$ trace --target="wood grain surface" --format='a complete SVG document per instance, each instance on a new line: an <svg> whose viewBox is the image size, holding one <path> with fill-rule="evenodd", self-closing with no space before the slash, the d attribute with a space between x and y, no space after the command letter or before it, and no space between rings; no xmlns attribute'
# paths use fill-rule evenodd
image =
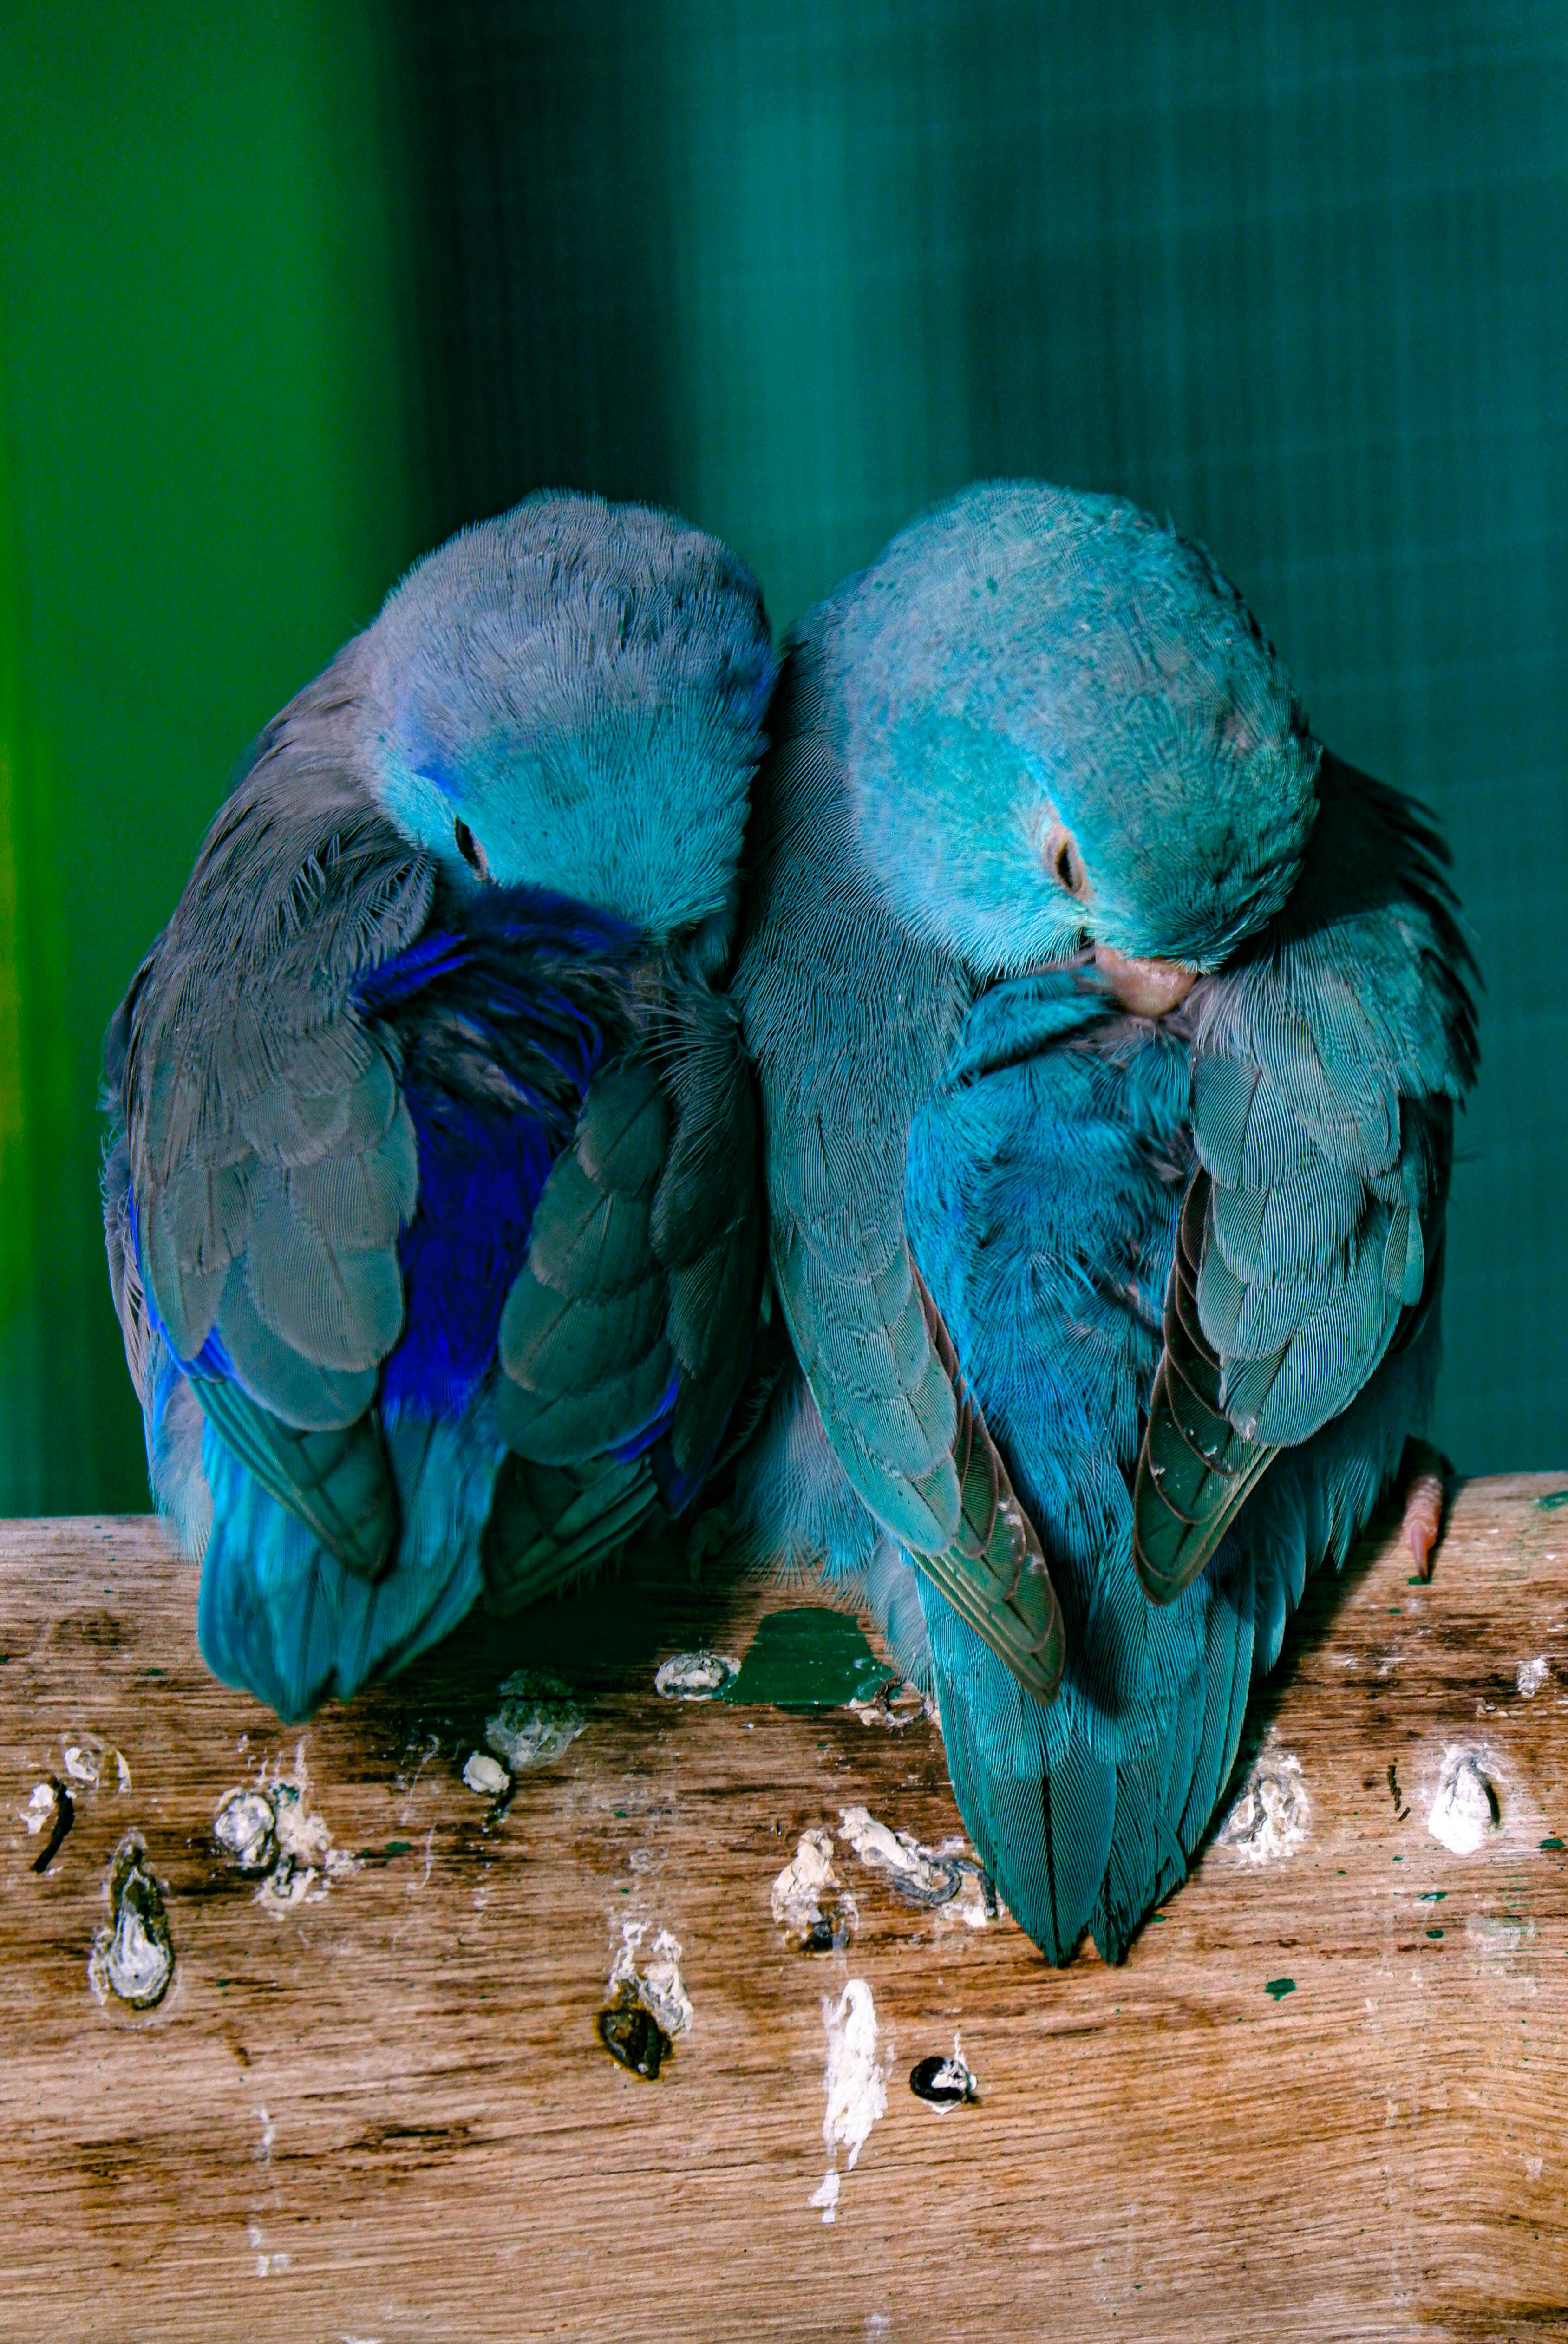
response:
<svg viewBox="0 0 1568 2344"><path fill-rule="evenodd" d="M0 1532L4 1845L0 2335L34 2339L1473 2339L1568 2337L1568 1474L1465 1486L1429 1588L1389 1543L1315 1594L1250 1722L1277 1855L1219 1841L1118 1970L1088 1955L1052 1974L1014 1924L911 1904L841 1835L853 1805L931 1846L959 1832L936 1725L662 1699L653 1664L677 1648L745 1650L759 1612L801 1593L694 1585L679 1561L500 1630L477 1622L413 1676L293 1732L206 1678L194 1652L194 1579L145 1520L14 1523ZM501 1677L522 1660L560 1670L596 1621L580 1738L497 1800L463 1783ZM88 1977L116 1854L137 1833L165 1910L176 1969L158 2007L137 2013ZM628 1922L635 1966L669 1931L693 2012L653 2082L612 2061L598 2028ZM868 1991L887 2102L851 2170L824 2145L826 2022L855 1979ZM859 1916L848 1945L814 1955L791 1949L770 1911L770 1888L805 1831L822 1828ZM227 1793L283 1780L302 1854L282 1886L240 1873L211 1830ZM938 2111L910 2089L915 2065L950 2051L957 2032L979 2100ZM1481 1845L1457 1854L1432 1834L1445 1765L1462 1771ZM39 1871L60 1814L54 1782L71 1794L72 1825ZM831 2160L840 2175L835 2219L814 2204Z"/></svg>

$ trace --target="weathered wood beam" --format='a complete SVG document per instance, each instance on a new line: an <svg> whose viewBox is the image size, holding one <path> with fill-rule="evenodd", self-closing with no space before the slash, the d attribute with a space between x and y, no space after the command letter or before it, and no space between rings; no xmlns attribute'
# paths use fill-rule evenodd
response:
<svg viewBox="0 0 1568 2344"><path fill-rule="evenodd" d="M1252 1799L1117 1970L1088 1955L1053 1974L1007 1916L982 1925L978 1884L939 1858L905 1883L946 1903L908 1902L853 1808L935 1849L960 1833L934 1723L662 1698L653 1664L681 1647L745 1652L761 1612L807 1598L749 1586L703 1591L673 1563L634 1596L624 1580L505 1629L477 1622L425 1669L296 1733L207 1680L194 1652L194 1581L147 1521L20 1522L0 1529L3 1834L0 2333L23 2339L659 2338L1271 2339L1524 2337L1568 2332L1568 1477L1477 1481L1462 1490L1430 1587L1388 1543L1316 1591L1254 1713ZM523 1661L578 1678L583 1732L538 1769L478 1768L501 1678ZM774 1884L808 1831L831 1858L814 1954L794 1950L771 1907ZM227 1797L264 1793L231 1816L230 1840L272 1820L287 1862L248 1875L213 1834ZM828 2014L837 2026L847 2134L870 2122L855 2165L824 2143ZM940 2112L910 2088L959 2036L979 2097ZM653 2014L681 2016L675 1962L693 2013L651 2081L613 2060L602 2037L652 2065Z"/></svg>

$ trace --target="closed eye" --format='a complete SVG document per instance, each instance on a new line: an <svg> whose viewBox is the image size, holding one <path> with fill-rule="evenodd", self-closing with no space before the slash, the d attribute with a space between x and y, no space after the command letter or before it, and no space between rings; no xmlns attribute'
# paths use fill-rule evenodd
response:
<svg viewBox="0 0 1568 2344"><path fill-rule="evenodd" d="M1071 834L1059 824L1053 827L1045 843L1044 860L1053 876L1067 894L1081 902L1087 900L1089 891L1087 871Z"/></svg>
<svg viewBox="0 0 1568 2344"><path fill-rule="evenodd" d="M488 862L483 850L466 823L460 818L454 822L454 837L460 853L480 878L488 881L490 874Z"/></svg>

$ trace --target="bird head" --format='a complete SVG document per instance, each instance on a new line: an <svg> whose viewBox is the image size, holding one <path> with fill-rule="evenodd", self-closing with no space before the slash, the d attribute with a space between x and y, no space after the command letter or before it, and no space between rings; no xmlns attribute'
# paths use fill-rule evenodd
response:
<svg viewBox="0 0 1568 2344"><path fill-rule="evenodd" d="M1202 551L1125 501L1026 481L976 484L905 528L839 598L836 653L845 756L862 852L907 924L990 976L1093 952L1112 991L1141 1014L1158 1015L1272 915L1290 895L1314 815L1319 754L1278 661L1236 592Z"/></svg>
<svg viewBox="0 0 1568 2344"><path fill-rule="evenodd" d="M399 829L437 860L456 884L528 885L592 901L660 940L724 908L733 887L774 664L759 587L748 569L718 541L659 510L549 491L460 532L410 571L356 648L372 720L371 783Z"/></svg>

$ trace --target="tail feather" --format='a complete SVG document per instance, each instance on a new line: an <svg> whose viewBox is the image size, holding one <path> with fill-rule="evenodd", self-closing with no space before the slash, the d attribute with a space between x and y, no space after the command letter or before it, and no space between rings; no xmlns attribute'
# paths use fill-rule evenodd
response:
<svg viewBox="0 0 1568 2344"><path fill-rule="evenodd" d="M1048 1712L1032 1700L927 1581L921 1587L951 1779L966 1829L1006 1903L1053 1964L1069 1961L1087 1930L1106 1960L1120 1961L1149 1910L1181 1882L1235 1758L1249 1679L1252 1647L1250 1573L1239 1565L1229 1574L1209 1573L1167 1611L1145 1605L1158 1643L1148 1662L1146 1691L1121 1735L1071 1682Z"/></svg>
<svg viewBox="0 0 1568 2344"><path fill-rule="evenodd" d="M480 1541L498 1445L481 1410L455 1422L408 1423L392 1428L388 1443L405 1527L392 1565L373 1584L350 1573L238 1462L209 1423L203 1437L202 1464L214 1502L214 1525L203 1561L197 1627L203 1655L216 1676L267 1702L286 1723L305 1719L329 1698L348 1701L364 1683L397 1672L458 1626L481 1591Z"/></svg>
<svg viewBox="0 0 1568 2344"><path fill-rule="evenodd" d="M1069 1961L1093 1911L1109 1855L1116 1817L1116 1770L1077 1733L1063 1737L1054 1709L1050 1715L1060 1751L1047 1762L1046 1711L1018 1683L1003 1662L923 1578L921 1596L930 1642L950 1777L971 1840L1010 1910L1054 1964Z"/></svg>
<svg viewBox="0 0 1568 2344"><path fill-rule="evenodd" d="M485 1594L491 1611L509 1614L580 1579L609 1561L659 1502L657 1481L647 1455L629 1460L600 1460L584 1466L543 1467L513 1454L501 1468L483 1544Z"/></svg>
<svg viewBox="0 0 1568 2344"><path fill-rule="evenodd" d="M1254 1647L1250 1572L1239 1570L1216 1582L1208 1611L1203 1679L1208 1693L1202 1708L1202 1730L1178 1827L1182 1846L1189 1857L1203 1836L1235 1760L1251 1681Z"/></svg>
<svg viewBox="0 0 1568 2344"><path fill-rule="evenodd" d="M1186 1877L1186 1856L1166 1807L1169 1776L1158 1753L1118 1767L1115 1824L1098 1897L1087 1926L1103 1958L1112 1962L1120 1961L1149 1909Z"/></svg>
<svg viewBox="0 0 1568 2344"><path fill-rule="evenodd" d="M237 1460L355 1575L371 1581L385 1566L398 1538L397 1511L380 1426L372 1409L346 1425L314 1430L297 1430L258 1403L235 1381L193 1374L189 1379L202 1409Z"/></svg>

